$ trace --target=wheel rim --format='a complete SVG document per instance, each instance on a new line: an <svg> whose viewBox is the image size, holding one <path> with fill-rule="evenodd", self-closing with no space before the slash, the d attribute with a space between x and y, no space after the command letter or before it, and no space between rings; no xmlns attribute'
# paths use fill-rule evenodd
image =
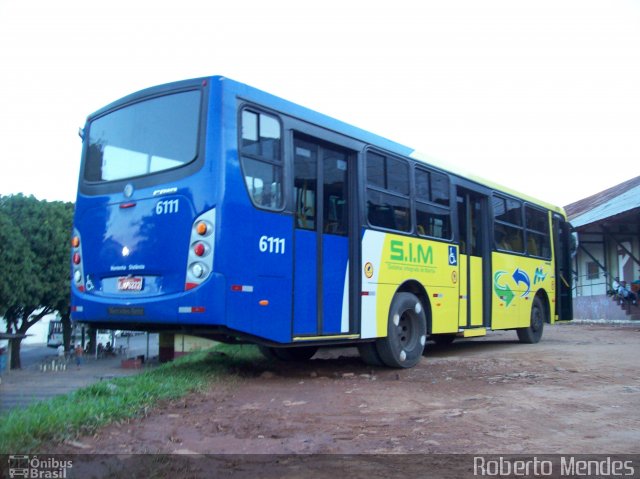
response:
<svg viewBox="0 0 640 479"><path fill-rule="evenodd" d="M414 294L406 292L398 292L394 297L390 307L386 336L376 341L376 348L381 360L385 365L396 368L405 368L412 367L419 362L426 342L426 317L424 309L420 301Z"/></svg>
<svg viewBox="0 0 640 479"><path fill-rule="evenodd" d="M415 330L415 323L417 319L416 315L411 310L406 310L400 315L398 323L396 327L396 332L399 342L399 343L403 350L412 348L415 344L417 340Z"/></svg>

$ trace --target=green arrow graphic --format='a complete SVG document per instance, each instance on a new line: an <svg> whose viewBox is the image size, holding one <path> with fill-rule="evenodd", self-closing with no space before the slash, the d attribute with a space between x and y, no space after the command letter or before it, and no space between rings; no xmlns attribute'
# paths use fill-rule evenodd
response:
<svg viewBox="0 0 640 479"><path fill-rule="evenodd" d="M505 274L508 274L504 271L497 271L494 276L494 290L496 294L501 300L505 301L507 308L512 301L515 295L512 291L508 285L503 285L499 284L500 277Z"/></svg>

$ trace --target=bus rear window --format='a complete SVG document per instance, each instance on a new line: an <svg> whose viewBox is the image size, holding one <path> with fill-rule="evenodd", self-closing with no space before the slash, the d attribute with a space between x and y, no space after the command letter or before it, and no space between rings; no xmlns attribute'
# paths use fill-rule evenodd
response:
<svg viewBox="0 0 640 479"><path fill-rule="evenodd" d="M193 90L154 98L129 105L95 119L89 126L89 143L85 161L84 179L91 182L105 182L143 176L182 166L191 162L196 158L198 143L198 129L200 113L201 92Z"/></svg>

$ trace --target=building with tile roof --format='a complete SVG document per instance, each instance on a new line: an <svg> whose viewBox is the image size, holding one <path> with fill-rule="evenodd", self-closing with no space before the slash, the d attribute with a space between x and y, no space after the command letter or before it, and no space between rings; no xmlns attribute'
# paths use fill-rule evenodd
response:
<svg viewBox="0 0 640 479"><path fill-rule="evenodd" d="M635 289L640 289L640 284L634 285L632 283L640 280L640 175L606 190L566 206L565 210L574 229L577 233L579 245L574 264L575 272L574 317L585 319L623 319L627 318L640 319L640 307L626 304L621 307L615 303L609 292L616 277Z"/></svg>

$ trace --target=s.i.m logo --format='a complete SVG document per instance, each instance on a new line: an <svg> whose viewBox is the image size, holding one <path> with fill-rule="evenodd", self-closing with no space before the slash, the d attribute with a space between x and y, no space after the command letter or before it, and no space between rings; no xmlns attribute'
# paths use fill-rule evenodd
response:
<svg viewBox="0 0 640 479"><path fill-rule="evenodd" d="M418 244L414 245L410 240L406 242L401 240L390 240L390 254L389 258L391 261L400 262L413 263L425 265L433 265L433 248L429 245Z"/></svg>
<svg viewBox="0 0 640 479"><path fill-rule="evenodd" d="M434 265L434 248L430 245L422 241L418 241L393 239L388 244L388 254L386 264L388 270L402 271L406 273L416 273L420 274L427 273L434 273L437 269Z"/></svg>

